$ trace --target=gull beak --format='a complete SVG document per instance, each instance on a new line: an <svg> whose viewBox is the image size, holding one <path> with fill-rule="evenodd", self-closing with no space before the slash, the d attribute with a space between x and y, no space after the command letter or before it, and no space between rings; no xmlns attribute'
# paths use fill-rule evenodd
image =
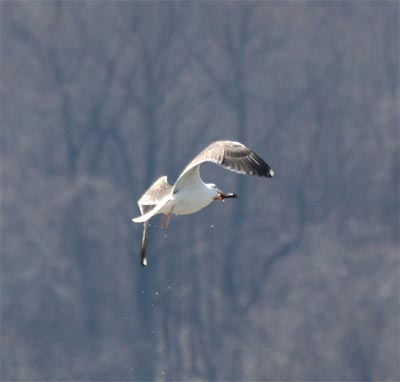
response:
<svg viewBox="0 0 400 382"><path fill-rule="evenodd" d="M218 190L218 195L213 199L216 200L222 200L232 198L238 198L238 195L233 193L224 194L222 191Z"/></svg>

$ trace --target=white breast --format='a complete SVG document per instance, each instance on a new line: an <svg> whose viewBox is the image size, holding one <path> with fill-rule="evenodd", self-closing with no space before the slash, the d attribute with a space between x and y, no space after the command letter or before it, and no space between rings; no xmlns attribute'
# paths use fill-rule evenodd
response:
<svg viewBox="0 0 400 382"><path fill-rule="evenodd" d="M204 183L198 183L192 187L186 187L178 191L174 196L175 197L174 202L173 213L179 215L191 214L196 212L202 209L207 206L213 201L214 197L213 191L208 188Z"/></svg>

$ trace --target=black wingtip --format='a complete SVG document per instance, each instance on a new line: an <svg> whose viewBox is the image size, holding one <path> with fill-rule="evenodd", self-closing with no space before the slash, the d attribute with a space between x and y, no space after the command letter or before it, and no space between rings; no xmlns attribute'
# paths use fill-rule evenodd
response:
<svg viewBox="0 0 400 382"><path fill-rule="evenodd" d="M142 257L141 260L141 266L143 267L147 267L148 264L147 261L146 257Z"/></svg>
<svg viewBox="0 0 400 382"><path fill-rule="evenodd" d="M142 245L141 256L140 263L142 267L146 267L148 264L146 254L147 240L145 240L143 247Z"/></svg>
<svg viewBox="0 0 400 382"><path fill-rule="evenodd" d="M248 159L251 164L251 165L253 172L252 174L255 175L267 177L272 178L275 174L275 173L272 169L260 156L253 152L251 152L251 153L248 157Z"/></svg>
<svg viewBox="0 0 400 382"><path fill-rule="evenodd" d="M265 167L261 168L257 174L257 175L266 177L270 178L274 177L275 173L267 164L268 167Z"/></svg>

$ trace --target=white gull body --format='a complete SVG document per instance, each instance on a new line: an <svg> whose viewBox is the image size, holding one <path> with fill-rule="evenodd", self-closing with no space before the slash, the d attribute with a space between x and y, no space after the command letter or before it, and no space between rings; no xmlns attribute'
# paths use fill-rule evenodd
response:
<svg viewBox="0 0 400 382"><path fill-rule="evenodd" d="M170 213L178 215L185 215L194 213L199 211L209 205L218 196L218 192L215 186L211 184L200 183L186 188L182 189L173 196L171 203L171 208Z"/></svg>
<svg viewBox="0 0 400 382"><path fill-rule="evenodd" d="M268 164L260 157L241 143L232 141L216 141L211 144L192 160L181 173L174 185L169 184L166 176L161 177L143 194L138 203L142 215L131 220L136 223L144 223L141 257L141 266L147 266L146 252L148 237L148 222L154 215L164 214L162 227L167 228L171 214L180 215L192 214L206 207L214 200L222 200L226 198L238 198L235 194L224 194L213 184L204 183L200 175L200 165L205 162L212 162L237 173L270 177L274 176L274 172Z"/></svg>

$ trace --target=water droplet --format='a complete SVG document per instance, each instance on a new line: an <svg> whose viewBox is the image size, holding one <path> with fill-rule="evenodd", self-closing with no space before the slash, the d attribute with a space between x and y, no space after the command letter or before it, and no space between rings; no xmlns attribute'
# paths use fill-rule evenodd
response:
<svg viewBox="0 0 400 382"><path fill-rule="evenodd" d="M168 236L168 234L164 234L164 238L167 238Z"/></svg>
<svg viewBox="0 0 400 382"><path fill-rule="evenodd" d="M160 373L163 375L166 373L163 371Z"/></svg>
<svg viewBox="0 0 400 382"><path fill-rule="evenodd" d="M214 228L214 225L213 224L209 227Z"/></svg>
<svg viewBox="0 0 400 382"><path fill-rule="evenodd" d="M155 292L155 295L158 296L159 294L159 292Z"/></svg>

